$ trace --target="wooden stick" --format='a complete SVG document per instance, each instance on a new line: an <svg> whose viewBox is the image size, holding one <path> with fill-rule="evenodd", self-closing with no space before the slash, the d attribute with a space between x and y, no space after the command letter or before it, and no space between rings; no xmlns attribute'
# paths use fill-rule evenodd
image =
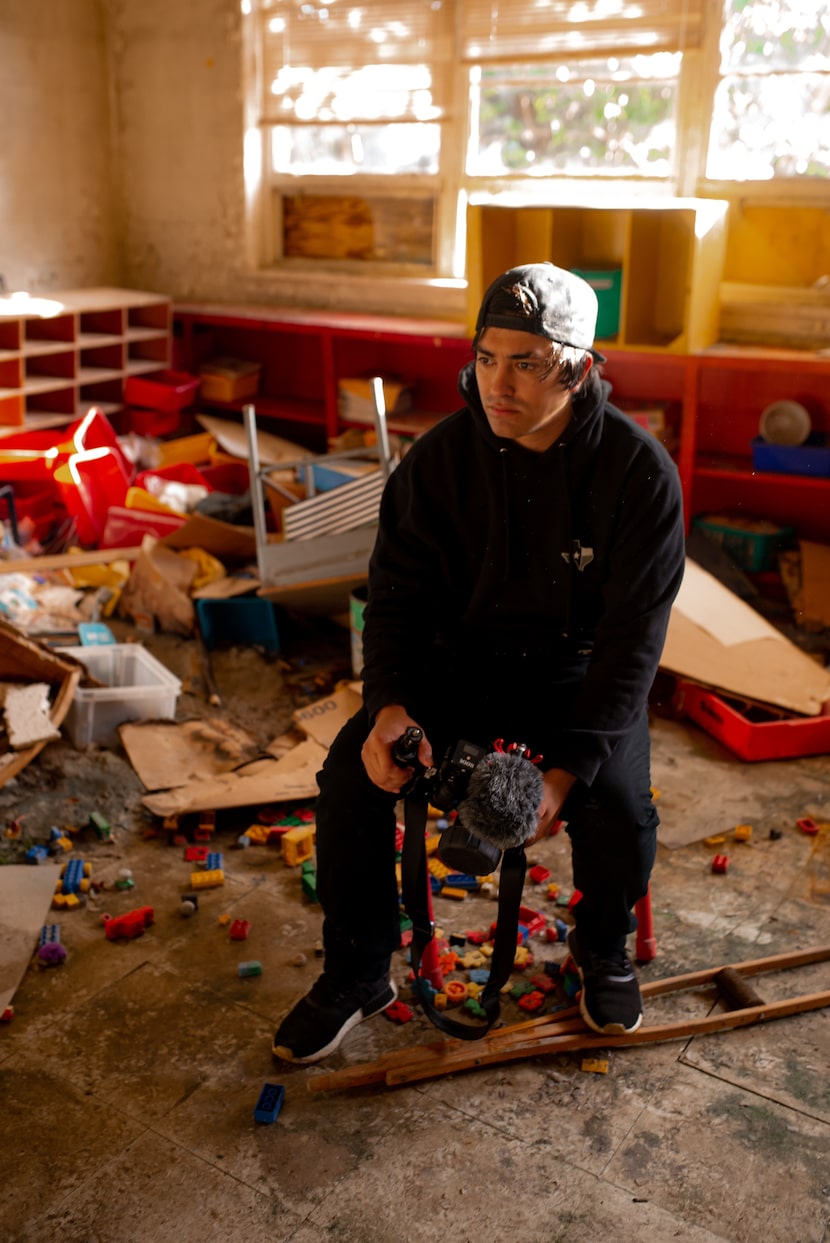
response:
<svg viewBox="0 0 830 1243"><path fill-rule="evenodd" d="M479 1041L442 1040L386 1054L373 1063L358 1065L310 1078L307 1083L309 1092L329 1091L380 1083L395 1085L501 1061L588 1048L626 1047L634 1044L663 1041L751 1024L830 1004L830 991L699 1018L639 1029L627 1036L598 1035L585 1026L575 1006L550 1015L493 1030ZM747 977L830 960L830 945L692 972L642 984L641 993L647 998L714 984L716 975L726 968Z"/></svg>
<svg viewBox="0 0 830 1243"><path fill-rule="evenodd" d="M60 554L45 555L9 560L0 560L0 574L20 572L34 574L47 571L84 566L109 564L117 560L135 561L141 552L141 546L129 546L131 547L94 550L85 550Z"/></svg>

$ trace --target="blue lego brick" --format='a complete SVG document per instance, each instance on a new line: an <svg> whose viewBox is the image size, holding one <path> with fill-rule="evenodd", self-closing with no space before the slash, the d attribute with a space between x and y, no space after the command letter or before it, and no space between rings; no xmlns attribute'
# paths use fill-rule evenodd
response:
<svg viewBox="0 0 830 1243"><path fill-rule="evenodd" d="M66 865L63 873L62 884L62 892L65 894L75 894L80 890L81 884L84 878L84 861L80 859L72 859Z"/></svg>
<svg viewBox="0 0 830 1243"><path fill-rule="evenodd" d="M480 887L480 883L477 877L467 874L448 874L444 879L444 883L449 887L471 890L478 890Z"/></svg>
<svg viewBox="0 0 830 1243"><path fill-rule="evenodd" d="M469 977L471 982L481 984L486 984L488 981L490 976L490 972L489 968L474 968L469 971Z"/></svg>
<svg viewBox="0 0 830 1243"><path fill-rule="evenodd" d="M58 943L60 940L60 933L58 924L47 924L42 927L40 935L40 945L42 946L48 943Z"/></svg>
<svg viewBox="0 0 830 1243"><path fill-rule="evenodd" d="M223 853L219 851L212 851L207 854L205 867L207 871L216 870L223 870Z"/></svg>
<svg viewBox="0 0 830 1243"><path fill-rule="evenodd" d="M44 845L34 845L26 851L25 858L27 863L34 864L38 864L49 859L49 851Z"/></svg>
<svg viewBox="0 0 830 1243"><path fill-rule="evenodd" d="M266 1083L261 1092L254 1110L254 1118L257 1122L267 1124L274 1123L284 1103L285 1087L281 1085Z"/></svg>

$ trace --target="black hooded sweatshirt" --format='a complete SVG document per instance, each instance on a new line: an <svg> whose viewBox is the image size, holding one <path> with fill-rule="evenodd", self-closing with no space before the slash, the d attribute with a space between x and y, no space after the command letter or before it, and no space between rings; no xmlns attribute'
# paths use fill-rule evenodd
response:
<svg viewBox="0 0 830 1243"><path fill-rule="evenodd" d="M685 560L681 494L677 469L661 443L607 401L611 386L593 369L573 399L573 417L559 439L541 454L492 433L481 405L473 362L462 370L458 385L466 405L420 437L391 474L382 498L379 530L370 565L368 602L364 617L364 700L371 720L385 704L403 704L415 718L436 660L463 679L465 670L492 678L532 680L538 693L575 663L583 672L566 721L552 711L542 768L561 767L589 785L620 739L635 725L646 703L662 652L671 606L681 582Z"/></svg>

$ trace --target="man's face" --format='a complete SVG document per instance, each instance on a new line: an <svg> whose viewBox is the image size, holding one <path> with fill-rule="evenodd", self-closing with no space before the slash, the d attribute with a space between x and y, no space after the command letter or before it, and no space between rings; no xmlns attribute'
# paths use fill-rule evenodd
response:
<svg viewBox="0 0 830 1243"><path fill-rule="evenodd" d="M525 447L540 452L550 447L569 423L571 416L571 393L557 380L557 367L551 367L551 341L524 331L490 327L483 331L476 350L475 369L481 400L491 429L496 436L517 441Z"/></svg>

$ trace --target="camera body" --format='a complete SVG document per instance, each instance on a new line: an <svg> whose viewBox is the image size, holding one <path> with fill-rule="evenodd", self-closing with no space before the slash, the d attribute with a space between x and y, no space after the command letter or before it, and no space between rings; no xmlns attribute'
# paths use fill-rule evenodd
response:
<svg viewBox="0 0 830 1243"><path fill-rule="evenodd" d="M485 748L465 740L461 740L448 748L440 764L424 771L423 775L430 803L440 810L447 812L456 811L466 796L473 771L488 752ZM502 853L500 848L469 830L457 815L454 821L442 832L437 850L439 860L458 874L479 876L487 875L498 867ZM394 761L404 767L418 767L417 752L422 733L418 727L409 727L392 748Z"/></svg>

